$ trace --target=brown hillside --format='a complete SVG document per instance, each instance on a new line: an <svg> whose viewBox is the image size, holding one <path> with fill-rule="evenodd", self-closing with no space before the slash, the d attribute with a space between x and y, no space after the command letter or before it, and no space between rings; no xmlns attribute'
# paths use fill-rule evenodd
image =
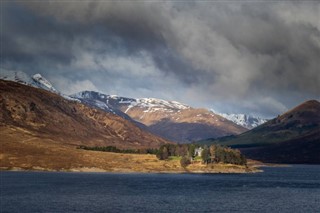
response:
<svg viewBox="0 0 320 213"><path fill-rule="evenodd" d="M315 100L311 100L303 103L283 114L277 118L276 119L276 123L279 125L285 125L291 122L299 123L300 125L319 124L320 124L320 102L319 102Z"/></svg>
<svg viewBox="0 0 320 213"><path fill-rule="evenodd" d="M221 144L237 148L241 148L241 150L247 157L265 162L280 163L297 163L320 164L320 103L314 99L303 103L283 114L269 121L264 124L253 129L238 136L212 141L208 143Z"/></svg>
<svg viewBox="0 0 320 213"><path fill-rule="evenodd" d="M132 148L155 147L169 142L152 134L140 129L129 121L111 113L107 113L101 110L91 108L79 103L67 100L55 94L39 89L8 81L0 80L0 105L1 109L0 116L0 128L3 129L10 127L22 131L26 131L35 136L40 138L44 138L64 143L79 145L100 146L113 145L122 148Z"/></svg>
<svg viewBox="0 0 320 213"><path fill-rule="evenodd" d="M133 107L128 110L123 107L119 109L126 111L127 114L134 119L148 126L150 131L167 139L179 142L189 142L209 138L221 137L228 135L236 135L247 131L247 129L236 124L224 118L205 109L187 108L189 109L179 109L161 110L153 111L147 108L136 106L138 107Z"/></svg>

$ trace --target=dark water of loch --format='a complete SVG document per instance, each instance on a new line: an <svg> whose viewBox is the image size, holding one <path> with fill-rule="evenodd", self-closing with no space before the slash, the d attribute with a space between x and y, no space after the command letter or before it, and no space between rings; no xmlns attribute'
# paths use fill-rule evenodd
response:
<svg viewBox="0 0 320 213"><path fill-rule="evenodd" d="M320 212L320 165L307 166L303 165L296 165L292 167L280 168L263 168L265 173L249 174L122 174L100 173L74 173L52 172L1 172L1 212L113 212L219 212L286 212L290 213L301 212L305 213Z"/></svg>

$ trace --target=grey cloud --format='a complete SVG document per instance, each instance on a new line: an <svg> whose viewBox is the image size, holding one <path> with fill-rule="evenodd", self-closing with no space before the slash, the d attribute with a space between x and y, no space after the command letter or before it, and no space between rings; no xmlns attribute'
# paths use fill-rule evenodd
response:
<svg viewBox="0 0 320 213"><path fill-rule="evenodd" d="M320 3L311 1L305 2L286 1L276 2L259 1L255 2L174 2L82 1L77 3L68 1L47 2L33 1L5 3L5 12L1 15L4 19L4 29L1 33L4 43L3 64L6 68L23 70L30 73L41 72L55 80L58 85L60 80L68 84L59 83L64 91L73 91L81 87L73 86L68 90L65 85L71 84L94 88L104 92L137 97L146 96L174 99L195 106L216 107L221 111L237 111L254 113L267 116L278 114L308 98L319 98L320 84L319 60L320 56Z"/></svg>

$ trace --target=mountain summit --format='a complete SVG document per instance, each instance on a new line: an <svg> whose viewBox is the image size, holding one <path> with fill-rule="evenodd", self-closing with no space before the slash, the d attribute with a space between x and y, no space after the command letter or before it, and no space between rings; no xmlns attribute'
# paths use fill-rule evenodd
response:
<svg viewBox="0 0 320 213"><path fill-rule="evenodd" d="M223 113L218 113L213 110L212 111L225 118L235 123L248 129L252 129L268 121L267 119L264 119L256 116L244 114Z"/></svg>

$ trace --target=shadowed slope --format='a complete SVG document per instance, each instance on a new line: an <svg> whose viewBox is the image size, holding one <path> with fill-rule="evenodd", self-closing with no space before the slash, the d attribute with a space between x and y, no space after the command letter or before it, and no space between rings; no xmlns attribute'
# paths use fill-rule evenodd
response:
<svg viewBox="0 0 320 213"><path fill-rule="evenodd" d="M275 118L260 126L242 134L241 135L229 138L224 138L217 140L207 141L204 143L217 144L221 144L242 149L242 150L247 156L251 158L268 162L293 163L320 163L320 103L315 100L310 100Z"/></svg>
<svg viewBox="0 0 320 213"><path fill-rule="evenodd" d="M169 142L142 130L127 120L111 113L107 113L101 110L91 108L76 102L66 100L58 95L39 89L12 82L0 80L0 105L1 109L0 116L0 128L4 129L9 128L13 128L19 131L27 131L35 137L45 138L64 143L79 145L99 146L113 145L122 148L133 148L154 147Z"/></svg>

